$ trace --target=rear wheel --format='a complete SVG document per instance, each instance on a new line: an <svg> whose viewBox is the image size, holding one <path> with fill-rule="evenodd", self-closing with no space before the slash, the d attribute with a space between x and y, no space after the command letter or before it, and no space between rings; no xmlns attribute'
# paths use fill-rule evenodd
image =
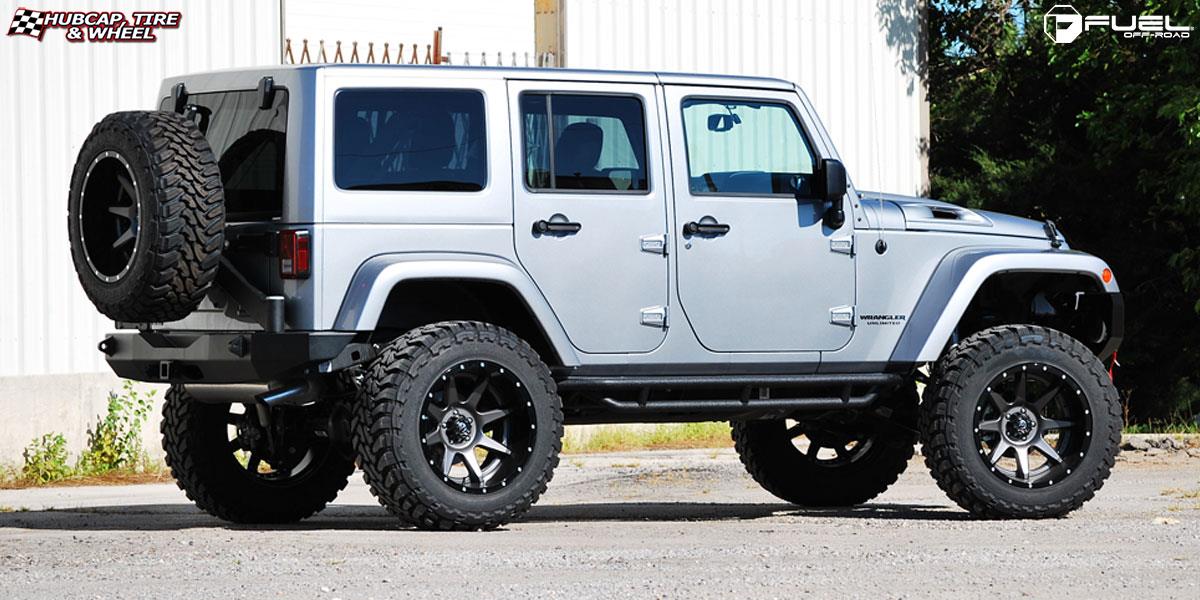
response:
<svg viewBox="0 0 1200 600"><path fill-rule="evenodd" d="M867 413L840 413L798 420L746 421L732 422L732 434L738 454L750 475L765 489L781 499L803 506L849 506L863 503L885 491L905 469L913 454L916 437L914 417L917 403L915 386L908 384L880 402L878 410Z"/></svg>
<svg viewBox="0 0 1200 600"><path fill-rule="evenodd" d="M559 459L563 422L560 400L549 371L529 345L507 330L479 322L443 322L413 330L388 344L368 370L355 412L355 442L366 482L383 505L405 521L427 529L490 529L522 515L545 490Z"/></svg>
<svg viewBox="0 0 1200 600"><path fill-rule="evenodd" d="M339 423L348 420L346 403L328 400L311 406L272 408L256 404L203 404L192 399L182 386L176 385L169 390L164 403L162 429L166 461L179 486L198 507L219 518L238 523L287 523L301 520L323 509L345 487L354 468L354 457L346 439L338 440Z"/></svg>

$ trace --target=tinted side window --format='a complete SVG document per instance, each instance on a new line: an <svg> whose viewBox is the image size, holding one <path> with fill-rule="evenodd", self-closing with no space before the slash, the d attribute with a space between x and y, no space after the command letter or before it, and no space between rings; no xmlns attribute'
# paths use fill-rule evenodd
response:
<svg viewBox="0 0 1200 600"><path fill-rule="evenodd" d="M487 176L486 140L483 96L480 92L467 90L343 90L336 95L334 130L334 171L336 184L343 189L360 190L480 191L485 187Z"/></svg>
<svg viewBox="0 0 1200 600"><path fill-rule="evenodd" d="M287 90L277 87L272 107L265 109L260 108L261 96L254 90L192 94L188 95L188 114L193 114L200 129L204 132L218 162L224 188L228 217L232 220L250 220L267 219L280 215L282 208L285 162L288 98ZM171 110L171 99L166 97L160 105L160 110Z"/></svg>
<svg viewBox="0 0 1200 600"><path fill-rule="evenodd" d="M694 194L720 193L766 195L795 193L797 183L803 190L812 186L814 156L795 116L788 105L729 99L692 99L684 101L682 109L686 140L690 190Z"/></svg>
<svg viewBox="0 0 1200 600"><path fill-rule="evenodd" d="M520 96L524 147L524 173L526 185L532 190L598 190L640 192L648 189L644 112L641 100L631 96L526 93Z"/></svg>

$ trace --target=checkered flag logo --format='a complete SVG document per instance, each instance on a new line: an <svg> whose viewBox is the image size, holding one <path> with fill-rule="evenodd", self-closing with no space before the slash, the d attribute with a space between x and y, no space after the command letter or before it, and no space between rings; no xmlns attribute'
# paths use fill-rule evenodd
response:
<svg viewBox="0 0 1200 600"><path fill-rule="evenodd" d="M23 8L18 8L14 14L13 20L9 30L8 35L25 35L41 39L44 31L44 26L46 14L40 11L31 10Z"/></svg>

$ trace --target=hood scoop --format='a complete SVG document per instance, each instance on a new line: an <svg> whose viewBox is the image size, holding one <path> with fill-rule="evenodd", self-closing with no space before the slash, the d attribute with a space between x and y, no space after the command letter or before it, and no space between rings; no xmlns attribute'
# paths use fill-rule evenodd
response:
<svg viewBox="0 0 1200 600"><path fill-rule="evenodd" d="M1046 223L995 212L971 209L956 205L925 198L868 192L861 192L860 197L864 207L872 207L877 201L880 207L886 204L899 210L904 220L903 227L910 230L927 231L942 231L1045 239L1050 238L1059 242L1066 249L1065 242L1057 232L1048 233Z"/></svg>
<svg viewBox="0 0 1200 600"><path fill-rule="evenodd" d="M940 226L962 226L989 227L993 226L992 220L976 211L953 204L924 198L873 192L862 192L861 197L864 203L883 201L890 202L900 209L909 228L923 228L929 226L936 228Z"/></svg>
<svg viewBox="0 0 1200 600"><path fill-rule="evenodd" d="M907 222L912 223L935 224L950 224L984 226L990 226L991 222L986 218L972 210L954 205L938 203L906 202L899 204Z"/></svg>

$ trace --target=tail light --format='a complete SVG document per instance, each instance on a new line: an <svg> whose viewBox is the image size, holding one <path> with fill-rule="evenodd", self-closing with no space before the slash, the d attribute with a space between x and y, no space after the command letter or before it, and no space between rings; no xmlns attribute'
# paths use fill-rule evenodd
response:
<svg viewBox="0 0 1200 600"><path fill-rule="evenodd" d="M310 235L308 231L302 230L287 230L279 232L279 267L281 277L287 279L302 279L309 277L311 256L310 245Z"/></svg>

